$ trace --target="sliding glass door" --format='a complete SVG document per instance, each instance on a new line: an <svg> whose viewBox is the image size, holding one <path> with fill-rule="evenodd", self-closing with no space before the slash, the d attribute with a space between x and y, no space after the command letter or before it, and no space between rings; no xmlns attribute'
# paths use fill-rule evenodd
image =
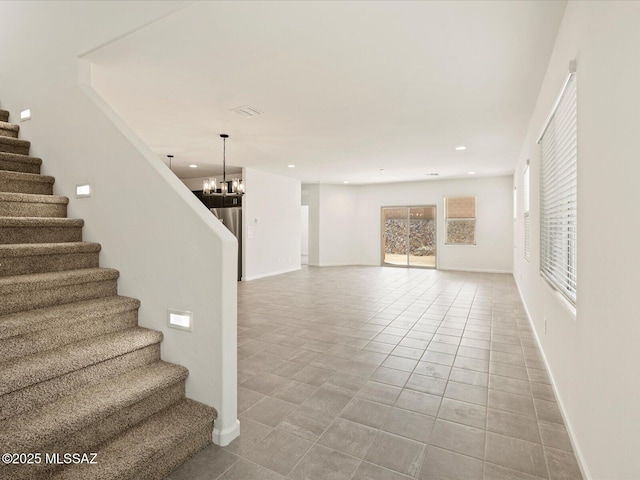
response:
<svg viewBox="0 0 640 480"><path fill-rule="evenodd" d="M382 207L382 264L386 265L436 268L436 206L412 206L410 207Z"/></svg>

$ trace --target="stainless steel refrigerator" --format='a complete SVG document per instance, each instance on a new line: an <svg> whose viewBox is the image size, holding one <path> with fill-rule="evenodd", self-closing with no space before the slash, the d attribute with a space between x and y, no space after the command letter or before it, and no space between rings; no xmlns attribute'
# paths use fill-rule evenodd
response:
<svg viewBox="0 0 640 480"><path fill-rule="evenodd" d="M210 210L234 235L237 239L238 243L238 281L240 281L242 277L242 207L229 207L225 208L211 208Z"/></svg>

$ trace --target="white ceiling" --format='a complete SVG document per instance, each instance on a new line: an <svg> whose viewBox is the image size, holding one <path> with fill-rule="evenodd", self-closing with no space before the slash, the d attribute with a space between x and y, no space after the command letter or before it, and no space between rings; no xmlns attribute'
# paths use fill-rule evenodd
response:
<svg viewBox="0 0 640 480"><path fill-rule="evenodd" d="M427 179L427 173L439 172L439 178L467 176L470 170L482 176L512 174L546 68L566 1L534 1L314 2L200 2L187 7L91 53L94 87L158 155L174 154L173 168L180 178L190 178L212 174L214 165L222 163L221 133L229 133L226 162L299 178L304 182L341 183L371 183ZM230 110L247 104L263 113L253 118L242 118ZM453 150L458 144L468 147L463 153Z"/></svg>

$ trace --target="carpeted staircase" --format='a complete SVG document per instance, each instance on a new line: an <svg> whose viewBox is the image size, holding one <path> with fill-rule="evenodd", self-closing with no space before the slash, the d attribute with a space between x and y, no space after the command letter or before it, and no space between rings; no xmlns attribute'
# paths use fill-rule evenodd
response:
<svg viewBox="0 0 640 480"><path fill-rule="evenodd" d="M117 295L118 270L99 268L100 244L82 242L83 220L67 218L67 198L53 195L54 177L40 175L41 160L29 156L30 142L18 138L19 126L8 123L9 113L0 109L0 454L41 454L14 458L19 462L31 460L33 465L0 464L0 480L60 479L79 480L102 479L159 479L211 441L216 410L185 398L186 369L160 360L161 333L137 326L139 301ZM91 461L93 456L64 458L63 453L95 453L94 464L66 464L75 460Z"/></svg>

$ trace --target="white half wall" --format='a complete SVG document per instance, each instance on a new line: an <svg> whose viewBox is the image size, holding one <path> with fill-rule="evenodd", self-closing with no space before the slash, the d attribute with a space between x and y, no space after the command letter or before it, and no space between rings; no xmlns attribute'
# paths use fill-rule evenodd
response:
<svg viewBox="0 0 640 480"><path fill-rule="evenodd" d="M640 58L637 51L640 44L640 2L614 1L575 1L568 4L514 177L520 195L517 231L518 239L514 260L514 274L544 353L576 452L586 479L640 479L639 403L640 395L640 315L638 289L640 223L636 212L640 171L637 142L640 125ZM551 110L573 59L577 59L578 154L578 211L577 308L573 313L540 275L539 151L536 141ZM522 175L527 158L531 160L531 207L532 237L530 262L523 259Z"/></svg>
<svg viewBox="0 0 640 480"><path fill-rule="evenodd" d="M164 332L162 359L188 367L187 396L217 408L219 413L213 438L225 444L238 434L237 412L236 309L236 240L94 92L90 86L90 65L78 60L79 55L182 8L189 3L164 1L97 2L37 2L0 2L0 77L2 108L10 110L14 122L22 109L31 107L32 120L21 123L20 137L32 141L32 155L43 157L42 173L57 177L53 193L70 197L69 216L85 219L84 240L102 243L100 264L120 270L119 293L141 299L139 325ZM193 311L193 333L167 328L167 308ZM89 183L92 188L92 197L75 199L75 185ZM80 69L86 84L79 83Z"/></svg>
<svg viewBox="0 0 640 480"><path fill-rule="evenodd" d="M300 213L301 185L299 180L249 168L244 168L244 180L246 192L243 198L243 230L245 257L243 280L251 280L301 269L301 233L300 229L301 217Z"/></svg>

